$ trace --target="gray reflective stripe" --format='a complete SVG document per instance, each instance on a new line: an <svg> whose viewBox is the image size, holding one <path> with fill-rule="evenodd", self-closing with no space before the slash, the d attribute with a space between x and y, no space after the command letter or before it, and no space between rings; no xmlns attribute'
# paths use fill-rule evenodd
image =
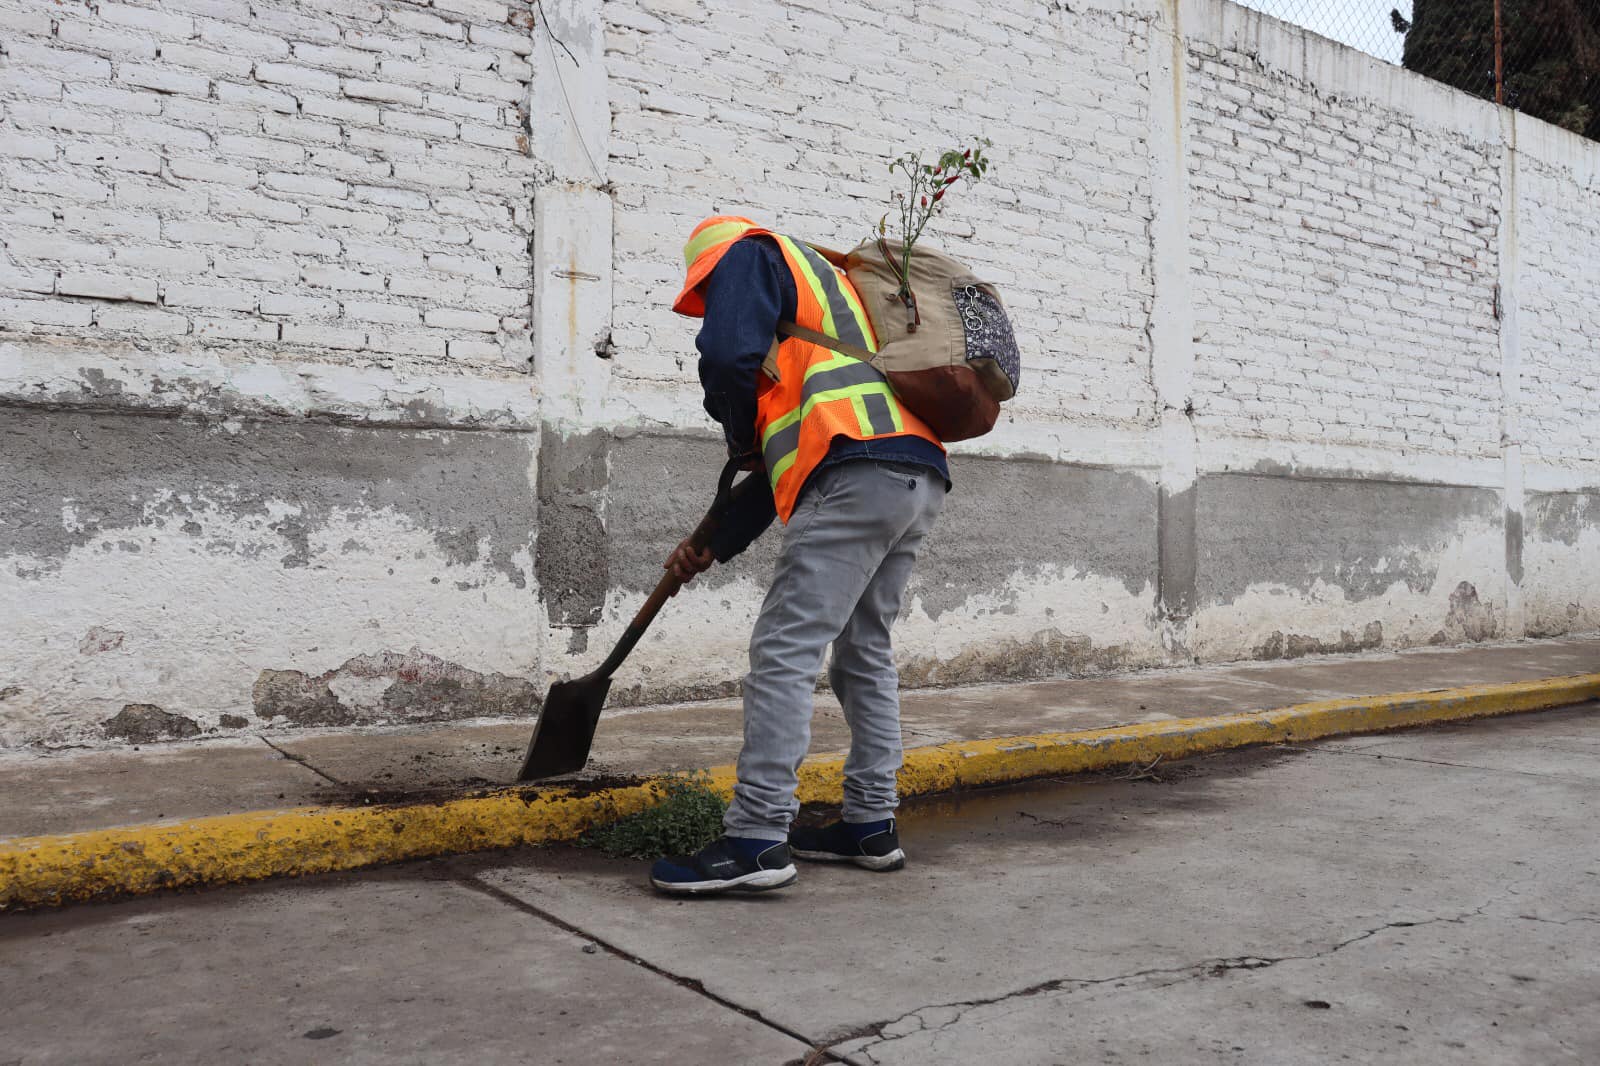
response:
<svg viewBox="0 0 1600 1066"><path fill-rule="evenodd" d="M777 468L780 460L798 449L806 405L816 398L828 393L845 392L834 399L846 399L850 391L866 385L886 385L886 380L881 373L867 363L848 359L845 365L812 374L806 380L802 390L801 405L802 417L769 437L762 449L764 463L769 473ZM860 396L873 435L891 434L897 432L888 398L884 393L873 391Z"/></svg>
<svg viewBox="0 0 1600 1066"><path fill-rule="evenodd" d="M820 393L859 385L886 382L885 376L868 364L853 360L847 365L813 374L804 381L802 403Z"/></svg>
<svg viewBox="0 0 1600 1066"><path fill-rule="evenodd" d="M872 431L876 435L892 434L896 431L894 420L890 411L886 397L882 393L872 392L862 397L862 401L867 414Z"/></svg>
<svg viewBox="0 0 1600 1066"><path fill-rule="evenodd" d="M844 294L835 271L831 264L807 244L793 240L820 281L827 296L829 308L838 339L846 343L866 348L868 344L857 321L855 314Z"/></svg>
<svg viewBox="0 0 1600 1066"><path fill-rule="evenodd" d="M773 434L763 448L763 459L765 467L769 472L775 469L781 459L798 448L801 431L801 422L797 421L791 425Z"/></svg>

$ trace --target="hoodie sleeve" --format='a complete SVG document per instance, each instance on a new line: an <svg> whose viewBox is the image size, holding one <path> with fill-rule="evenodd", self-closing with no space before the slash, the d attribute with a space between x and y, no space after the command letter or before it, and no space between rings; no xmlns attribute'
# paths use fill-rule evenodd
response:
<svg viewBox="0 0 1600 1066"><path fill-rule="evenodd" d="M760 368L775 338L777 321L784 317L793 318L796 299L793 282L775 245L766 237L753 237L736 242L725 254L704 284L705 317L696 343L700 354L698 369L705 396L705 410L722 425L731 455L756 452L756 399ZM753 474L762 480L725 516L711 546L716 559L724 562L743 551L769 527L776 515L772 492L763 472Z"/></svg>
<svg viewBox="0 0 1600 1066"><path fill-rule="evenodd" d="M698 369L705 396L705 410L721 425L733 455L755 450L756 395L758 375L776 334L776 325L785 312L793 316L793 283L779 260L780 253L764 238L749 238L737 242L727 251L707 279L702 290L706 311L696 343L700 354Z"/></svg>

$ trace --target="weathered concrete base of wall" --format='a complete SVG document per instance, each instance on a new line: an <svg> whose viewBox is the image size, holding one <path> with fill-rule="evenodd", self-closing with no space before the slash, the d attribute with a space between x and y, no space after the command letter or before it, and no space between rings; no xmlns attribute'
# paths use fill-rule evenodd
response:
<svg viewBox="0 0 1600 1066"><path fill-rule="evenodd" d="M155 414L12 408L0 413L0 616L0 745L155 741L213 731L424 721L533 711L543 687L537 668L542 624L533 577L537 509L533 489L537 436L525 432L341 426L303 419L204 421Z"/></svg>
<svg viewBox="0 0 1600 1066"><path fill-rule="evenodd" d="M708 433L612 433L337 425L300 419L195 420L154 415L12 407L0 412L7 466L0 474L0 607L11 624L0 634L0 746L159 742L217 731L273 731L531 715L550 680L590 670L606 654L661 573L661 562L708 507L724 446ZM1196 483L1192 645L1165 649L1156 595L1161 563L1158 491L1151 473L1015 458L953 456L954 490L910 586L896 636L904 685L919 687L1508 638L1503 506L1493 489L1296 474L1207 474ZM734 695L747 666L747 642L782 540L776 525L742 557L710 571L671 602L615 680L614 706ZM1536 635L1600 629L1600 496L1574 493L1529 496L1523 591Z"/></svg>
<svg viewBox="0 0 1600 1066"><path fill-rule="evenodd" d="M895 637L905 685L920 686L1130 669L1165 663L1154 613L1156 558L1155 485L1142 474L1016 459L954 457L951 470L956 486L912 578ZM662 562L708 508L725 453L722 443L708 434L639 435L612 441L604 539L593 546L562 537L578 556L548 563L553 572L606 572L610 579L600 619L592 627L560 626L547 643L546 671L579 674L603 659L661 573ZM747 668L747 642L781 544L782 528L776 523L747 553L710 571L670 602L621 672L612 691L613 702L634 703L729 695Z"/></svg>
<svg viewBox="0 0 1600 1066"><path fill-rule="evenodd" d="M1197 487L1198 603L1195 649L1201 660L1266 659L1503 639L1513 635L1506 630L1503 513L1498 493L1490 489L1338 478L1210 474Z"/></svg>
<svg viewBox="0 0 1600 1066"><path fill-rule="evenodd" d="M1524 570L1523 588L1529 636L1551 636L1600 630L1600 492L1529 493L1525 503Z"/></svg>

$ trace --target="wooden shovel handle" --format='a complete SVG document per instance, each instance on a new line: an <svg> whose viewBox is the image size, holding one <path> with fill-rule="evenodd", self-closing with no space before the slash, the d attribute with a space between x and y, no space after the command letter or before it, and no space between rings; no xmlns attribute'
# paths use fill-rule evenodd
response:
<svg viewBox="0 0 1600 1066"><path fill-rule="evenodd" d="M677 577L673 571L668 570L637 613L629 626L642 629L648 626L665 602L677 593L685 582ZM714 505L702 519L688 539L689 546L697 552L706 550L720 524L722 509Z"/></svg>

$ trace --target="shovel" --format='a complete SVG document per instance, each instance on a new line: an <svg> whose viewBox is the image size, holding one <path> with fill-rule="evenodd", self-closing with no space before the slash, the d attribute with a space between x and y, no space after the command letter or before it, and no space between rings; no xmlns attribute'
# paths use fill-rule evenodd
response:
<svg viewBox="0 0 1600 1066"><path fill-rule="evenodd" d="M546 697L517 780L525 782L571 773L582 769L587 762L598 721L615 671L631 652L666 601L677 593L684 583L668 570L625 630L617 645L597 669L581 678L556 682ZM747 477L735 488L732 480L747 457L738 457L729 461L722 473L714 503L688 540L697 551L707 547L728 507L745 493L759 477Z"/></svg>

